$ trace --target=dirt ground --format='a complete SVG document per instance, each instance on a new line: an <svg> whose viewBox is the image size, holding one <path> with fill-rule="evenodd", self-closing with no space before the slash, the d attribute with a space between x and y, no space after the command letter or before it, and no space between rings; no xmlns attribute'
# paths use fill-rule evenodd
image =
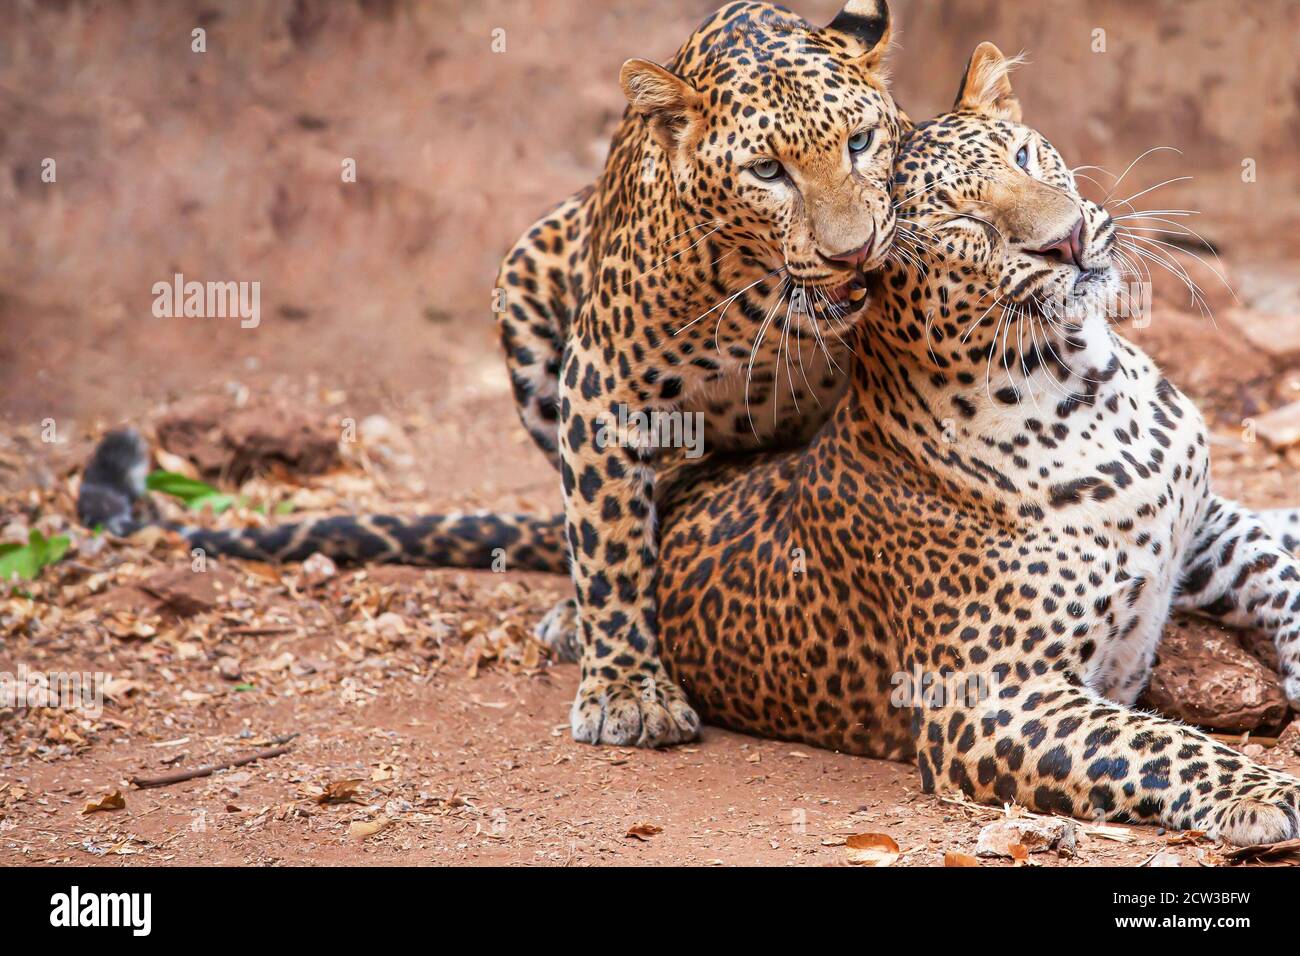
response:
<svg viewBox="0 0 1300 956"><path fill-rule="evenodd" d="M707 729L697 744L659 752L587 747L570 740L565 720L576 668L550 664L527 628L568 586L548 575L382 568L356 571L218 561L196 574L189 555L166 535L99 543L71 525L73 492L97 425L43 445L21 424L8 424L0 440L4 539L20 539L29 527L72 535L74 550L21 595L0 602L0 669L111 673L102 715L54 709L0 710L0 863L125 865L314 863L707 864L843 864L850 834L887 833L903 851L897 865L942 865L946 852L972 853L980 827L1004 812L921 792L913 768ZM322 476L303 476L284 469L242 485L246 501L218 522L265 521L292 501L295 515L383 506L397 511L482 506L548 510L559 503L554 477L517 424L490 332L481 325L449 331L438 347L456 360L442 367L436 395L416 386L399 394L392 382L418 382L419 357L388 355L390 375L326 389L253 367L236 384L207 381L199 358L168 373L191 376L230 408L281 399L334 428L346 417L360 422L357 442L341 443L342 461ZM1289 460L1260 442L1242 442L1241 407L1268 409L1300 391L1294 368L1247 349L1230 364L1241 331L1164 306L1140 337L1207 406L1216 422L1217 486L1258 506L1295 500ZM1039 865L1139 865L1163 850L1189 865L1223 863L1215 845L1149 828L1122 827L1085 834L1074 857L1033 854ZM112 372L144 393L104 408L106 420L130 417L145 427L178 404L127 356L117 355ZM291 734L288 753L170 786L139 790L128 781L193 768L272 747ZM1300 771L1300 759L1280 748L1252 746L1261 759ZM85 813L86 805L120 791L125 808Z"/></svg>
<svg viewBox="0 0 1300 956"><path fill-rule="evenodd" d="M351 510L556 509L557 478L517 423L487 304L496 264L512 239L545 207L592 179L622 106L613 79L626 56L666 57L717 0L641 0L622 3L272 3L229 7L189 1L163 5L21 4L19 25L0 39L0 195L13 236L0 252L0 542L23 541L31 528L72 537L70 553L24 589L0 597L0 674L72 672L111 674L102 712L0 707L0 865L318 864L846 864L848 836L880 832L899 844L898 866L942 865L948 853L971 854L982 826L1010 811L922 793L913 768L706 729L697 744L656 752L579 746L566 732L576 668L550 664L529 628L568 586L546 575L399 569L337 570L214 562L196 574L189 554L166 536L97 541L73 522L77 477L98 435L124 421L149 429L199 395L231 411L283 408L339 438L339 463L318 476L276 466L236 489L247 500L216 520L228 524ZM917 115L942 106L971 47L985 37L1035 57L1022 73L1025 108L1072 160L1119 170L1153 143L1178 143L1184 156L1156 155L1129 180L1135 191L1192 170L1199 180L1169 185L1154 205L1205 209L1202 230L1222 248L1235 297L1188 259L1216 317L1204 319L1162 278L1152 325L1133 334L1204 407L1214 429L1216 489L1257 506L1300 504L1299 455L1261 440L1287 428L1266 414L1300 400L1300 283L1296 278L1294 130L1300 110L1289 31L1269 2L1248 3L1249 17L1210 1L1138 12L1128 3L1094 5L900 2L899 98ZM152 320L151 285L179 271L191 278L263 281L265 318L254 332L222 320ZM1163 852L1187 866L1227 863L1214 843L1148 828L1083 828L1076 855L1032 854L1036 866L1139 865ZM169 786L141 789L129 783L284 746L288 752ZM1239 743L1259 759L1300 772L1300 758L1269 740ZM195 22L209 30L210 52L196 59L187 44ZM1110 31L1110 53L1085 52L1097 20ZM355 189L338 181L341 157L358 159ZM827 23L839 4L817 0L805 12ZM38 176L44 157L59 159L57 186ZM1242 152L1258 163L1259 181L1242 179ZM116 792L124 807L82 812ZM491 52L495 29L506 29L508 50Z"/></svg>

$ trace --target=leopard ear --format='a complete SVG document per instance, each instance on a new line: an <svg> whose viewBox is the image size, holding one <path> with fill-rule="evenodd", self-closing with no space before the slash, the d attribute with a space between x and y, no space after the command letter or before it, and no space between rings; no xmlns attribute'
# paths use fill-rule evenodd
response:
<svg viewBox="0 0 1300 956"><path fill-rule="evenodd" d="M882 63L891 39L891 18L887 0L849 0L836 16L824 29L824 33L838 34L845 42L847 48L854 55L861 58L864 65L868 70L878 68Z"/></svg>
<svg viewBox="0 0 1300 956"><path fill-rule="evenodd" d="M979 44L970 58L954 107L955 111L971 111L988 118L1021 122L1022 116L1020 103L1009 82L1009 72L1022 62L1022 57L1008 58L992 43L986 41Z"/></svg>
<svg viewBox="0 0 1300 956"><path fill-rule="evenodd" d="M631 108L645 119L657 141L668 152L674 151L688 139L690 131L700 118L701 96L689 82L657 64L641 59L630 59L623 64L620 74L620 83Z"/></svg>

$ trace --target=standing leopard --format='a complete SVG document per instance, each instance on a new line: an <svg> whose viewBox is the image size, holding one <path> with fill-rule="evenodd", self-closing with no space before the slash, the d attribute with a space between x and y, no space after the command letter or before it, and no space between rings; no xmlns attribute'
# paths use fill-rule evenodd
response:
<svg viewBox="0 0 1300 956"><path fill-rule="evenodd" d="M655 486L663 467L679 458L648 431L612 442L610 424L650 412L697 416L710 449L768 448L805 442L826 417L844 388L847 353L841 337L864 296L857 276L881 264L894 239L895 223L887 183L905 122L886 90L882 64L891 33L886 0L850 0L828 26L819 29L780 6L732 2L700 25L666 68L637 58L624 64L619 78L628 103L600 178L531 227L508 254L500 270L495 306L516 400L526 429L561 472L565 520L532 524L522 516L488 514L341 518L230 534L180 529L207 552L270 560L301 560L317 550L336 558L486 567L499 555L514 569L570 570L577 593L547 620L548 630L576 634L583 670L570 721L578 741L655 746L691 739L698 733L698 716L658 663L652 584L657 552ZM138 439L126 434L107 444L95 470L122 481L91 481L80 513L85 523L130 528L128 472L139 456Z"/></svg>
<svg viewBox="0 0 1300 956"><path fill-rule="evenodd" d="M743 731L885 758L916 760L926 792L952 786L985 803L1013 802L1047 812L1196 829L1235 844L1270 843L1298 835L1300 780L1262 765L1183 724L1130 709L1148 679L1163 626L1173 608L1272 633L1277 643L1288 697L1300 704L1300 563L1269 528L1294 530L1294 513L1255 514L1212 493L1205 425L1195 406L1107 322L1121 274L1117 224L1103 208L1081 198L1070 170L1043 136L1024 125L1002 53L983 43L971 59L953 111L918 126L900 147L894 191L900 221L927 238L915 259L884 264L860 322L849 392L807 448L744 462L717 461L664 494L658 597L664 664L707 720Z"/></svg>
<svg viewBox="0 0 1300 956"><path fill-rule="evenodd" d="M802 443L821 424L843 387L843 332L858 270L877 268L892 245L895 224L887 184L902 122L879 72L889 39L889 11L883 0L852 0L826 28L818 29L778 6L746 2L727 5L698 29L666 69L639 59L624 64L620 80L630 106L614 136L604 175L530 229L505 260L498 283L504 297L499 326L524 426L560 469L576 603L557 611L562 628L576 630L583 673L571 715L572 735L581 741L654 746L694 738L699 719L677 688L663 677L657 655L653 579L657 551L655 486L672 454L656 448L652 433L624 443L605 441L609 424L643 412L698 415L708 449L744 449Z"/></svg>

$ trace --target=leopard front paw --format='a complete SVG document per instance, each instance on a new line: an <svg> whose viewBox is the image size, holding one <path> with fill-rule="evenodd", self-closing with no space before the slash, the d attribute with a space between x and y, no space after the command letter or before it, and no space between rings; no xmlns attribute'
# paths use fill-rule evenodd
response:
<svg viewBox="0 0 1300 956"><path fill-rule="evenodd" d="M655 669L650 674L635 672L609 677L599 671L584 675L571 710L571 726L574 739L580 742L653 748L686 742L698 736L700 720L680 689Z"/></svg>
<svg viewBox="0 0 1300 956"><path fill-rule="evenodd" d="M1248 846L1274 843L1295 838L1300 832L1300 788L1282 787L1253 792L1249 795L1231 799L1225 809L1216 815L1217 824L1210 833L1224 842L1240 846Z"/></svg>

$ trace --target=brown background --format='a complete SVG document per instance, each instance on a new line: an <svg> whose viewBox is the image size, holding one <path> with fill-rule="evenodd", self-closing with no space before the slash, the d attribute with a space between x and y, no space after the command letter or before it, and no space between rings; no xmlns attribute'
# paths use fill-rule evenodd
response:
<svg viewBox="0 0 1300 956"><path fill-rule="evenodd" d="M623 102L615 81L619 64L633 54L665 61L716 0L488 2L41 3L19 0L0 36L0 201L8 234L0 249L0 413L18 425L55 414L83 423L133 414L142 402L268 373L437 402L449 387L505 389L493 350L489 297L497 262L514 237L550 204L593 178ZM1120 171L1146 148L1167 144L1183 151L1150 156L1126 179L1121 196L1177 175L1196 176L1145 198L1153 207L1203 209L1196 225L1237 264L1248 254L1269 260L1262 295L1286 294L1296 206L1300 71L1294 49L1300 6L1283 0L1128 2L968 0L897 1L896 96L918 118L947 106L970 48L984 38L1031 57L1016 81L1027 113L1073 162ZM263 322L258 330L240 330L235 320L153 319L151 285L180 271L189 279L261 281ZM806 0L799 11L817 23L830 20L837 4ZM190 31L200 23L207 29L207 53L190 52ZM40 182L42 158L57 159L58 183ZM339 181L344 157L358 161L358 183ZM1257 160L1258 183L1241 182L1242 158ZM1106 53L1092 52L1095 29L1105 30ZM496 28L505 30L505 52L491 51Z"/></svg>
<svg viewBox="0 0 1300 956"><path fill-rule="evenodd" d="M354 416L361 436L345 467L325 476L271 476L238 489L260 502L291 495L298 512L559 507L558 480L516 422L488 306L498 257L547 206L593 178L622 105L615 75L629 55L666 59L717 0L465 4L0 1L0 368L0 541L24 541L29 527L72 534L77 550L34 583L36 621L0 600L0 669L106 670L134 684L97 724L63 709L0 716L0 820L0 863L596 863L843 863L845 833L889 832L907 852L899 865L940 865L947 850L972 853L980 827L995 815L920 796L913 768L706 730L698 745L664 751L592 749L570 741L565 719L578 676L573 665L518 669L529 628L568 586L556 576L386 568L346 572L310 592L300 570L227 562L214 574L191 574L190 552L146 535L100 547L72 523L75 483L97 428L123 420L148 426L195 394L274 427L300 418L325 429ZM970 49L983 38L1032 57L1016 80L1027 114L1073 162L1120 170L1152 145L1184 150L1148 158L1125 180L1120 197L1178 174L1197 178L1151 195L1152 206L1204 209L1199 227L1221 246L1245 309L1200 269L1216 320L1196 315L1172 278L1157 281L1157 310L1141 341L1211 418L1216 491L1255 505L1296 504L1299 454L1243 441L1242 419L1273 408L1300 429L1300 309L1296 288L1297 5L1280 0L1125 3L898 0L897 96L915 117L947 107ZM262 282L262 326L244 331L236 320L154 319L150 286L178 271L191 279ZM169 789L126 792L126 811L79 812L129 776L223 760L284 732L298 733L292 754ZM365 779L364 801L409 800L394 826L360 844L347 833L360 805L318 806L300 786ZM1197 866L1206 849L1146 828L1130 843L1088 840L1065 865L1137 864L1163 849ZM381 603L407 632L381 640L374 617ZM209 607L173 620L176 593ZM835 4L816 0L799 11L826 23ZM189 52L195 23L208 29L208 53ZM1166 695L1188 701L1184 686L1251 686L1189 679ZM645 843L625 834L646 821L664 829ZM342 158L356 158L360 182L340 183ZM40 161L57 159L58 183L40 182ZM1244 156L1258 160L1258 183L1240 181ZM243 507L218 519L233 524L263 519ZM40 442L44 418L56 419L59 443ZM1276 747L1264 759L1295 769L1297 758ZM505 29L506 52L491 53L492 29ZM1096 28L1106 30L1107 53L1090 52ZM252 674L253 691L236 690L233 673ZM212 823L204 833L190 830L197 809ZM1277 679L1242 664L1241 679ZM806 813L807 830L791 830L792 811ZM231 622L279 626L235 633Z"/></svg>

